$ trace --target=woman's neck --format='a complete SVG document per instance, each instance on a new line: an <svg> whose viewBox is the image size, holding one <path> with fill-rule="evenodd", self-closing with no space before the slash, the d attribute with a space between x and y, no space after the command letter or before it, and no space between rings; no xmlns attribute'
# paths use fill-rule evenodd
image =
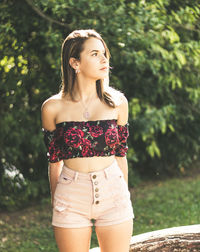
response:
<svg viewBox="0 0 200 252"><path fill-rule="evenodd" d="M80 100L84 102L87 102L88 100L95 99L98 97L96 89L96 81L92 80L88 81L88 80L84 82L82 81L77 81L75 82L74 95L75 99Z"/></svg>

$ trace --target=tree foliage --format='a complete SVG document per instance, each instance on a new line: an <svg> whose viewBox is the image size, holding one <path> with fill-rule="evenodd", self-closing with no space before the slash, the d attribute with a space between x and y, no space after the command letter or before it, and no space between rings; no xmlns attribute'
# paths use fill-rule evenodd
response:
<svg viewBox="0 0 200 252"><path fill-rule="evenodd" d="M45 147L43 142L41 130L40 109L42 103L45 99L58 91L60 84L60 49L62 41L72 30L77 29L93 28L100 32L107 43L112 55L111 62L112 68L110 85L122 89L129 101L129 115L130 131L128 156L130 172L134 176L136 170L141 176L148 174L152 176L159 174L176 174L183 171L195 160L199 158L200 134L199 130L200 86L200 7L198 1L162 0L149 1L141 0L134 1L124 0L94 0L67 0L48 1L30 0L3 0L0 4L1 9L0 20L0 72L1 76L0 93L0 149L0 175L3 180L5 167L17 167L29 183L21 187L29 195L25 199L39 195L41 189L34 193L27 189L29 184L47 179L47 161L45 157ZM12 197L1 183L1 205L9 205L5 198Z"/></svg>

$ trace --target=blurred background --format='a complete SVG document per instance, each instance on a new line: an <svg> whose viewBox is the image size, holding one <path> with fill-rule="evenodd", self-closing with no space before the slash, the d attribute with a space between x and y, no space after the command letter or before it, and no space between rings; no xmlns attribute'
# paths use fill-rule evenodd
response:
<svg viewBox="0 0 200 252"><path fill-rule="evenodd" d="M187 225L199 222L199 192L200 179L199 175L200 131L200 5L198 0L75 0L0 0L0 208L2 212L9 211L18 211L37 203L49 200L48 167L45 147L43 140L40 112L43 101L52 95L58 92L61 83L60 64L60 48L65 37L72 31L76 29L94 29L101 34L106 42L111 53L111 64L110 85L123 91L129 102L129 126L130 135L128 141L129 186L135 200L136 218L141 220L140 225L146 219L145 226L149 226L149 231L158 227L164 227L165 221L160 225L161 220L167 213L158 214L154 219L160 221L158 226L153 226L154 218L147 215L156 211L150 211L153 202L158 201L158 205L166 209L165 203L168 192L180 192L172 204L181 198L181 202L188 199L185 203L188 207L195 203L192 209L187 209L190 213L194 210L194 219L188 219ZM144 190L137 204L137 195L144 189L147 194L154 184L155 189L160 187L166 182L162 195L157 194L163 190L144 196ZM186 193L187 197L180 196L188 184L190 178L192 184ZM135 227L138 233L148 230L145 227L141 229ZM176 217L170 221L168 226L172 226ZM174 181L172 187L166 181ZM180 220L186 218L179 213ZM36 249L20 251L41 251ZM177 221L177 225L185 224Z"/></svg>

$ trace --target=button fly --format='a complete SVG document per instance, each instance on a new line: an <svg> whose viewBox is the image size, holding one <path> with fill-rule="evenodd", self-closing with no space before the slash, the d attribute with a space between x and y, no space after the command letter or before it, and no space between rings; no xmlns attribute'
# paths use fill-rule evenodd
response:
<svg viewBox="0 0 200 252"><path fill-rule="evenodd" d="M95 187L95 186L99 184L98 179L97 181L97 176L98 175L94 174L92 176L93 189L94 191L93 192L93 196L94 204L99 204L99 200L96 199L100 197L101 196L97 193L99 190L99 188Z"/></svg>

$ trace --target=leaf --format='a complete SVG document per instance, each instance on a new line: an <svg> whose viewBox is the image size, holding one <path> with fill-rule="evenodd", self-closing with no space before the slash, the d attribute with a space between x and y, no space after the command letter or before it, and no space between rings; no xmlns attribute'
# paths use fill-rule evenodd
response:
<svg viewBox="0 0 200 252"><path fill-rule="evenodd" d="M175 130L172 124L168 124L169 129L173 132L175 132Z"/></svg>
<svg viewBox="0 0 200 252"><path fill-rule="evenodd" d="M186 59L184 53L179 50L175 50L174 53L181 64L181 65L185 65L186 63Z"/></svg>

